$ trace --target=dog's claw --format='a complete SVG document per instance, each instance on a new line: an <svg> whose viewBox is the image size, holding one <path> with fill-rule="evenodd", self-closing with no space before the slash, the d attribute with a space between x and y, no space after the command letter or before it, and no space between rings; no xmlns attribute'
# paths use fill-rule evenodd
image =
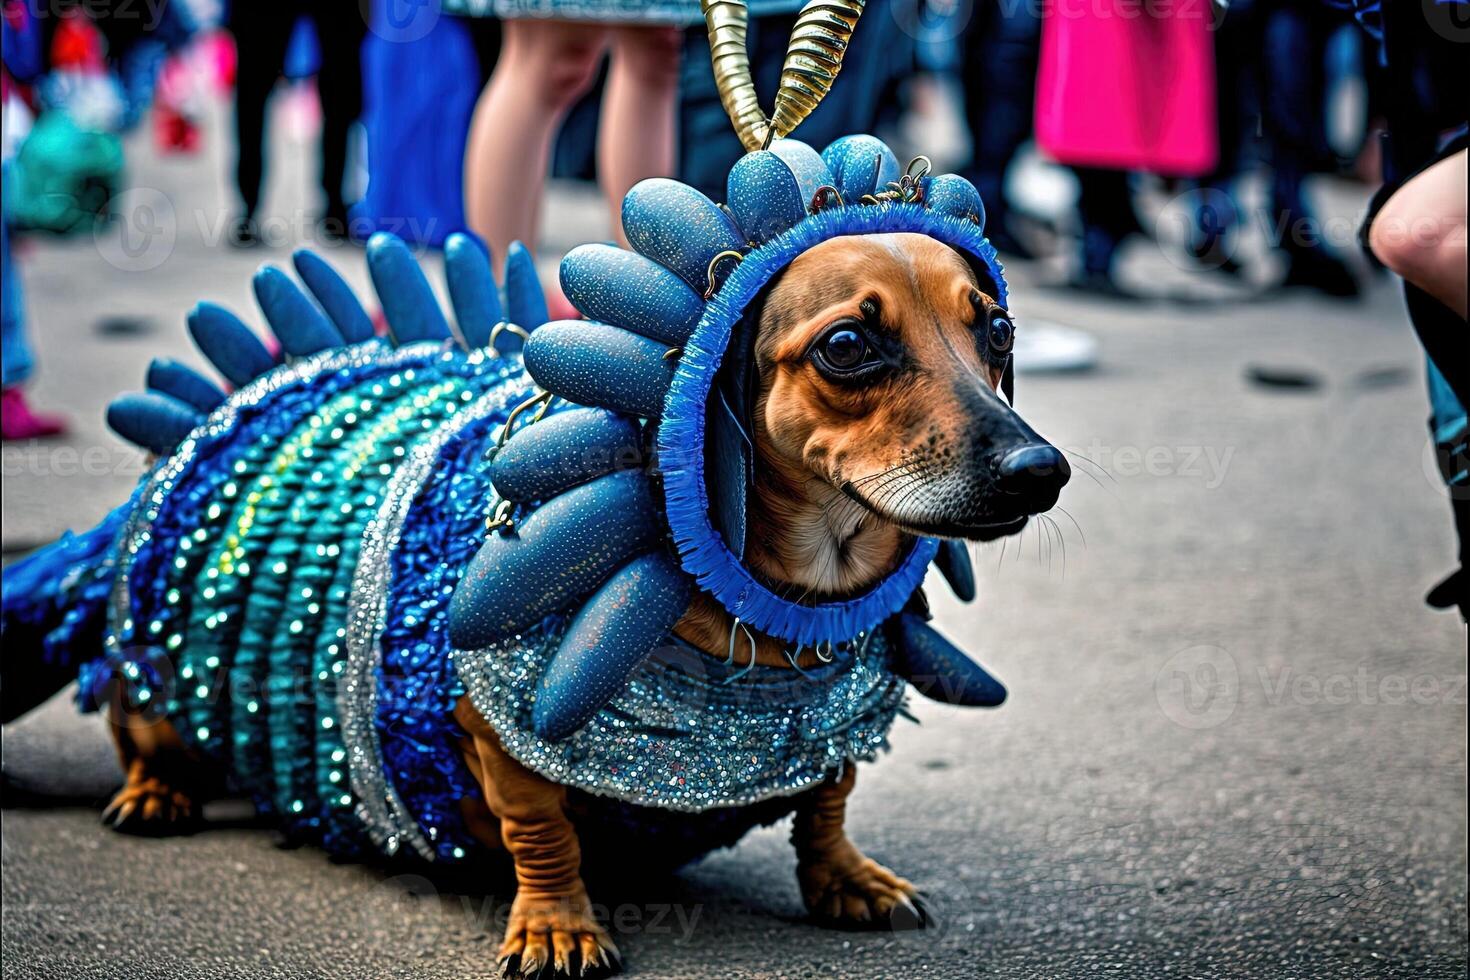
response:
<svg viewBox="0 0 1470 980"><path fill-rule="evenodd" d="M116 797L102 813L100 820L104 826L115 826L120 819L120 815L124 811L124 807L131 807L131 802Z"/></svg>
<svg viewBox="0 0 1470 980"><path fill-rule="evenodd" d="M171 788L156 778L147 778L126 784L103 811L100 819L102 824L120 832L144 834L167 834L185 830L194 813L192 802L187 796Z"/></svg>
<svg viewBox="0 0 1470 980"><path fill-rule="evenodd" d="M520 967L521 977L525 980L530 980L540 974L546 964L539 953L534 953L523 958Z"/></svg>
<svg viewBox="0 0 1470 980"><path fill-rule="evenodd" d="M902 896L898 902L898 906L907 910L914 919L914 928L922 929L926 928L934 922L932 915L919 892L914 894Z"/></svg>
<svg viewBox="0 0 1470 980"><path fill-rule="evenodd" d="M568 980L613 972L618 964L618 950L605 930L588 912L585 895L578 900L526 898L518 897L513 906L499 960L501 978L514 977L523 980L540 977Z"/></svg>
<svg viewBox="0 0 1470 980"><path fill-rule="evenodd" d="M849 865L845 863L836 867L819 863L803 870L803 887L808 907L815 918L839 927L867 929L893 929L926 928L933 920L922 898L913 885L876 862L858 855L859 860Z"/></svg>

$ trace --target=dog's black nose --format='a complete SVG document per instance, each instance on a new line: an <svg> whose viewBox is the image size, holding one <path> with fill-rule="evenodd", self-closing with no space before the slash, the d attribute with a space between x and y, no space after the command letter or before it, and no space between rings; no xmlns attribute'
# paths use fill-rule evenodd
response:
<svg viewBox="0 0 1470 980"><path fill-rule="evenodd" d="M1003 492L1022 498L1021 502L1032 512L1045 510L1054 504L1060 491L1070 478L1070 467L1062 453L1050 444L1026 444L1008 452L997 463L996 476L997 487Z"/></svg>

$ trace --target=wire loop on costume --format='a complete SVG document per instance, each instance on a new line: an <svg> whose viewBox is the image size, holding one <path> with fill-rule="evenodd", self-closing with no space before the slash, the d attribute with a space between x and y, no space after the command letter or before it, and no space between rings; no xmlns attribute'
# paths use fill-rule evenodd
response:
<svg viewBox="0 0 1470 980"><path fill-rule="evenodd" d="M791 668L804 678L809 679L813 679L811 674L799 666L799 657L804 646L799 644L795 649L785 648L783 652Z"/></svg>
<svg viewBox="0 0 1470 980"><path fill-rule="evenodd" d="M743 631L746 635L749 646L750 655L748 663L738 671L725 678L721 683L728 684L748 674L756 665L757 649L755 635L737 617L732 621L727 648L727 658L725 662L727 666L735 666L735 641L737 628Z"/></svg>
<svg viewBox="0 0 1470 980"><path fill-rule="evenodd" d="M719 263L728 258L734 258L738 265L744 258L744 254L736 250L730 249L719 252L713 256L707 266L707 279L708 285L703 297L707 301L713 297L718 288L716 281L716 270Z"/></svg>
<svg viewBox="0 0 1470 980"><path fill-rule="evenodd" d="M519 416L533 405L539 405L535 415L525 424L530 425L541 421L555 396L551 391L540 391L519 404L512 410L502 427L496 441L496 449L502 448L508 439Z"/></svg>
<svg viewBox="0 0 1470 980"><path fill-rule="evenodd" d="M824 184L817 188L808 206L808 213L814 215L818 213L826 207L829 198L834 198L837 206L841 207L845 206L845 201L839 189L829 184Z"/></svg>
<svg viewBox="0 0 1470 980"><path fill-rule="evenodd" d="M899 180L888 182L888 190L873 194L862 195L860 203L870 205L877 205L891 202L912 203L921 203L923 198L923 181L932 171L932 162L928 156L920 155L910 160Z"/></svg>
<svg viewBox="0 0 1470 980"><path fill-rule="evenodd" d="M530 340L530 332L518 325L508 321L503 320L496 323L492 329L489 336L488 345L491 349L495 349L496 341L501 333L508 332L520 337L523 343Z"/></svg>

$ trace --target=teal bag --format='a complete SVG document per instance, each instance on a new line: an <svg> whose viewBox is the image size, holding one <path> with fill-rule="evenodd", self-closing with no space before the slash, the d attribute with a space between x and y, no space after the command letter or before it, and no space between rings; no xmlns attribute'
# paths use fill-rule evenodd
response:
<svg viewBox="0 0 1470 980"><path fill-rule="evenodd" d="M63 234L90 229L98 215L103 214L116 189L122 171L123 155L120 141L115 134L83 130L64 112L50 111L39 118L21 146L14 161L7 205L14 228Z"/></svg>

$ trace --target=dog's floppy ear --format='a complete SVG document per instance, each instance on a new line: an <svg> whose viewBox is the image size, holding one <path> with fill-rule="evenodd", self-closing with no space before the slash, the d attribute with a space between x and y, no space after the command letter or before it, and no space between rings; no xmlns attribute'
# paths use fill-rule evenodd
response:
<svg viewBox="0 0 1470 980"><path fill-rule="evenodd" d="M746 513L749 489L754 479L754 448L751 435L753 414L759 378L755 363L755 344L765 297L764 293L753 302L733 332L714 385L714 397L710 399L706 412L705 475L712 524L725 540L726 545L737 558L743 560L745 551Z"/></svg>

